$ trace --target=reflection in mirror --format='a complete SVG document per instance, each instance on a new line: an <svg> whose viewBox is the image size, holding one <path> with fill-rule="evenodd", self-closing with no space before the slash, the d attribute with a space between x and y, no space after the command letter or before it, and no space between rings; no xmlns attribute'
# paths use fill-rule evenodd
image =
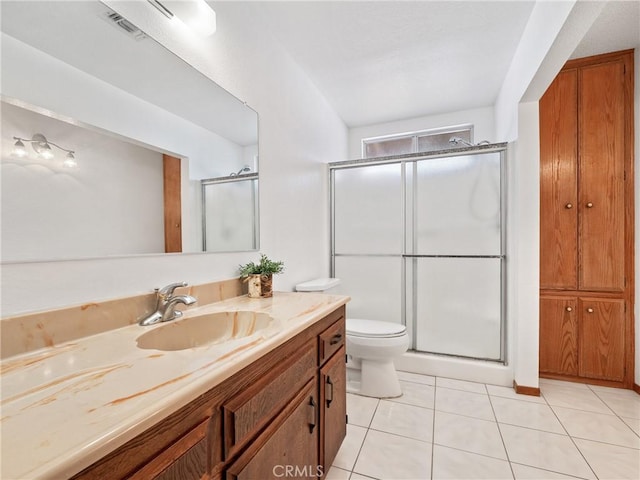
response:
<svg viewBox="0 0 640 480"><path fill-rule="evenodd" d="M258 210L257 201L258 163L257 113L140 31L132 36L110 20L111 11L98 1L74 2L2 2L2 262L12 262L182 252L222 251L254 250L258 248ZM78 166L72 170L62 166L66 152L53 147L54 158L48 160L37 154L29 140L39 132L51 143L73 151ZM217 193L205 202L203 184L208 180L231 175L236 173L238 192ZM26 157L12 155L15 137L24 139Z"/></svg>

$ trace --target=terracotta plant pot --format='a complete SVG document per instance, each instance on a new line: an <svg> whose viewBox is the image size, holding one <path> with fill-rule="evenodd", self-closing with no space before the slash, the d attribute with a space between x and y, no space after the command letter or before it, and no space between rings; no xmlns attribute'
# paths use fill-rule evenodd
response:
<svg viewBox="0 0 640 480"><path fill-rule="evenodd" d="M268 297L272 297L273 293L272 287L273 275L268 275L254 274L248 276L248 296L252 298Z"/></svg>

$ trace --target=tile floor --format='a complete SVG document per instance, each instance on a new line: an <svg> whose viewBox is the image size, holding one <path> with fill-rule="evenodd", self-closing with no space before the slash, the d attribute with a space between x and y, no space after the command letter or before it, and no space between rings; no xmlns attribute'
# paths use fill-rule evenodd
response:
<svg viewBox="0 0 640 480"><path fill-rule="evenodd" d="M327 476L326 480L415 479L633 479L640 480L640 396L633 391L540 379L541 397L518 395L510 388L414 374L399 372L404 392L402 398L382 400L348 394L347 403L349 421L346 438Z"/></svg>

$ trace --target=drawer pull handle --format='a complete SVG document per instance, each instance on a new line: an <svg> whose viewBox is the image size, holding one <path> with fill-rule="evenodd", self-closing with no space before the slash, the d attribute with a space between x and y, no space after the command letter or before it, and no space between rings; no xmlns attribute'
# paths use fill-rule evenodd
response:
<svg viewBox="0 0 640 480"><path fill-rule="evenodd" d="M310 398L309 407L309 419L308 421L310 429L310 433L313 433L314 430L316 425L316 404L313 397Z"/></svg>
<svg viewBox="0 0 640 480"><path fill-rule="evenodd" d="M593 313L594 311L594 309L592 308L587 308L587 312L589 313Z"/></svg>
<svg viewBox="0 0 640 480"><path fill-rule="evenodd" d="M567 305L566 310L567 312L571 312L572 311L572 307L568 306Z"/></svg>
<svg viewBox="0 0 640 480"><path fill-rule="evenodd" d="M342 334L340 332L332 337L331 338L329 344L331 345L335 345L341 342L342 338Z"/></svg>
<svg viewBox="0 0 640 480"><path fill-rule="evenodd" d="M327 405L326 405L328 409L333 399L333 384L330 377L327 377L325 389L325 393Z"/></svg>

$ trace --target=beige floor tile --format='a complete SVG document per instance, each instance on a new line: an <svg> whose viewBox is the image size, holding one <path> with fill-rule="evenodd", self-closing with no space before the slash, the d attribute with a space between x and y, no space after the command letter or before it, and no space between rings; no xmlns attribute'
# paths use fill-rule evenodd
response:
<svg viewBox="0 0 640 480"><path fill-rule="evenodd" d="M485 384L479 383L446 378L438 377L436 380L436 386L441 387L471 392L484 394L488 393Z"/></svg>
<svg viewBox="0 0 640 480"><path fill-rule="evenodd" d="M582 456L568 436L508 425L500 424L500 428L507 452L510 461L539 468L545 470L591 479L596 478Z"/></svg>
<svg viewBox="0 0 640 480"><path fill-rule="evenodd" d="M587 390L590 388L586 384L573 382L564 381L552 379L539 378L539 382L540 386L546 385L550 385L558 387Z"/></svg>
<svg viewBox="0 0 640 480"><path fill-rule="evenodd" d="M491 385L487 385L487 389L490 396L496 396L506 398L508 398L535 403L539 403L546 404L546 400L542 396L537 396L518 394L515 391L512 387L508 387Z"/></svg>
<svg viewBox="0 0 640 480"><path fill-rule="evenodd" d="M487 394L481 394L439 387L436 387L436 397L435 406L436 410L488 420L495 420L492 408Z"/></svg>
<svg viewBox="0 0 640 480"><path fill-rule="evenodd" d="M498 423L503 423L541 430L556 433L564 434L565 431L552 410L548 405L497 397L492 397L491 400Z"/></svg>
<svg viewBox="0 0 640 480"><path fill-rule="evenodd" d="M401 381L402 395L403 396L386 400L390 401L408 404L432 409L434 405L434 397L435 387L428 385L419 384L410 382Z"/></svg>
<svg viewBox="0 0 640 480"><path fill-rule="evenodd" d="M332 466L327 473L324 480L350 480L351 472L339 468L334 466Z"/></svg>
<svg viewBox="0 0 640 480"><path fill-rule="evenodd" d="M585 386L585 388L580 388L541 384L541 392L549 405L570 408L607 414L611 414L611 409L591 390Z"/></svg>
<svg viewBox="0 0 640 480"><path fill-rule="evenodd" d="M408 438L369 429L354 469L356 473L384 480L421 479L430 479L432 444Z"/></svg>
<svg viewBox="0 0 640 480"><path fill-rule="evenodd" d="M634 391L629 389L625 389L619 388L609 387L594 385L588 385L588 388L592 390L594 393L598 394L602 393L606 395L615 395L630 398L640 398L640 395Z"/></svg>
<svg viewBox="0 0 640 480"><path fill-rule="evenodd" d="M597 394L600 399L616 414L621 417L636 418L640 418L640 395L628 397L616 394L598 392Z"/></svg>
<svg viewBox="0 0 640 480"><path fill-rule="evenodd" d="M506 461L462 451L438 445L434 445L433 462L433 479L471 480L476 479L496 480L503 479L513 479L512 473L508 462Z"/></svg>
<svg viewBox="0 0 640 480"><path fill-rule="evenodd" d="M357 395L355 394L347 393L347 413L350 424L364 427L368 427L370 424L380 399Z"/></svg>
<svg viewBox="0 0 640 480"><path fill-rule="evenodd" d="M397 371L398 378L402 381L417 383L428 385L435 386L436 378L432 376L419 374L409 372Z"/></svg>
<svg viewBox="0 0 640 480"><path fill-rule="evenodd" d="M434 444L450 447L465 451L506 460L507 458L498 427L495 422L457 415L444 412L436 411L434 435Z"/></svg>
<svg viewBox="0 0 640 480"><path fill-rule="evenodd" d="M366 428L353 425L347 425L347 434L333 462L333 466L346 470L352 470L362 446L367 430Z"/></svg>
<svg viewBox="0 0 640 480"><path fill-rule="evenodd" d="M515 480L556 480L572 479L574 480L578 477L571 476L523 465L512 463L511 465Z"/></svg>
<svg viewBox="0 0 640 480"><path fill-rule="evenodd" d="M640 435L640 419L638 418L633 418L621 417L622 420L638 435Z"/></svg>
<svg viewBox="0 0 640 480"><path fill-rule="evenodd" d="M370 428L380 431L391 433L429 442L432 442L433 422L434 410L396 402L381 400L374 417Z"/></svg>
<svg viewBox="0 0 640 480"><path fill-rule="evenodd" d="M640 450L606 444L580 439L575 439L576 444L600 480L624 480L622 479L637 480L640 478Z"/></svg>
<svg viewBox="0 0 640 480"><path fill-rule="evenodd" d="M348 480L373 480L371 479L378 480L374 478L376 477L372 477L361 475L357 473L352 473L350 479Z"/></svg>
<svg viewBox="0 0 640 480"><path fill-rule="evenodd" d="M633 448L640 449L640 437L626 424L621 419L614 415L608 415L571 409L560 407L553 407L553 409L566 429L570 436L585 439L611 444Z"/></svg>

